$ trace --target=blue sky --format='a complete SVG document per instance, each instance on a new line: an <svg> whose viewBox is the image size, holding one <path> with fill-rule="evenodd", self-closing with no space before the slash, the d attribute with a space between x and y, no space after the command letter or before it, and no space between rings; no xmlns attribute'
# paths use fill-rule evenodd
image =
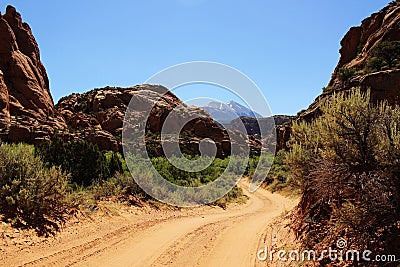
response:
<svg viewBox="0 0 400 267"><path fill-rule="evenodd" d="M256 83L263 92L274 114L295 114L309 105L327 83L339 57L340 41L349 28L360 24L361 20L384 7L390 0L336 0L271 1L267 0L238 1L226 0L116 0L112 1L94 0L73 0L65 1L43 0L28 1L24 0L8 0L7 4L14 5L31 27L40 46L42 60L47 69L51 84L51 90L55 101L68 94L106 86L129 86L142 83L156 73L170 66L191 61L213 61L231 66L241 71ZM183 90L177 90L177 95L185 100L205 96L225 102L236 98L226 92L203 87L192 88L188 87ZM4 13L6 4L0 8Z"/></svg>

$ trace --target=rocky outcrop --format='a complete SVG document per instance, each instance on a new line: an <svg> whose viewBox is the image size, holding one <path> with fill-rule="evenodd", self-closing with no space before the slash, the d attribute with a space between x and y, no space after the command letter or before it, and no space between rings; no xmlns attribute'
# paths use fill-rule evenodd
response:
<svg viewBox="0 0 400 267"><path fill-rule="evenodd" d="M363 20L361 25L350 29L341 41L340 58L338 64L333 73L325 92L318 96L310 106L305 110L299 112L295 120L303 120L310 121L321 114L320 108L335 92L352 90L357 87L363 90L370 90L372 101L386 100L391 104L400 104L400 70L397 68L374 72L365 72L366 63L374 56L374 49L380 44L385 41L400 41L400 2L396 1L391 3L380 11ZM285 146L290 137L290 126L278 128L278 143ZM344 69L350 69L354 71L353 75L344 80L340 73Z"/></svg>
<svg viewBox="0 0 400 267"><path fill-rule="evenodd" d="M386 100L391 104L400 104L400 70L396 67L382 71L370 72L365 71L368 62L374 55L374 49L383 42L400 41L400 2L391 2L387 7L363 20L361 25L356 27L351 28L341 41L340 58L339 62L332 75L326 91L322 94L310 105L308 109L299 113L299 118L309 120L320 114L319 108L334 92L350 90L356 87L366 90L370 89L372 101ZM341 77L340 72L344 69L350 69L354 71L353 75L345 80Z"/></svg>
<svg viewBox="0 0 400 267"><path fill-rule="evenodd" d="M50 116L54 115L54 104L49 89L49 83L45 69L40 60L40 56L38 46L27 23L23 23L20 15L13 7L8 6L5 14L0 20L0 34L7 43L0 46L0 68L4 74L6 86L12 91L11 106L15 106L22 105L25 110L33 111L40 116Z"/></svg>
<svg viewBox="0 0 400 267"><path fill-rule="evenodd" d="M118 151L122 149L122 134L125 114L129 104L134 115L126 121L128 130L140 134L137 124L146 123L147 139L152 145L150 153L155 156L163 155L159 137L166 119L171 113L170 127L172 131L180 131L180 126L184 126L181 132L180 144L184 152L198 154L200 141L205 138L210 138L217 144L217 157L224 157L230 154L230 142L227 134L202 108L187 106L178 98L164 87L144 84L128 88L108 87L101 89L96 89L84 94L75 94L62 98L56 106L57 111L63 116L70 130L76 138L88 140L97 144L101 149ZM250 140L253 150L260 149L260 144L255 140ZM146 110L150 110L149 107L153 107L147 119ZM189 118L195 118L184 123Z"/></svg>
<svg viewBox="0 0 400 267"><path fill-rule="evenodd" d="M49 81L44 67L40 60L40 55L38 46L29 26L23 22L20 14L16 11L14 7L8 6L4 15L0 15L0 124L0 139L7 141L21 141L31 143L39 142L53 134L57 131L65 131L66 125L62 118L56 114L53 101L49 89Z"/></svg>
<svg viewBox="0 0 400 267"><path fill-rule="evenodd" d="M10 125L10 121L9 104L9 98L7 86L5 85L2 71L0 71L0 128L4 128Z"/></svg>
<svg viewBox="0 0 400 267"><path fill-rule="evenodd" d="M289 150L289 148L288 141L289 141L292 129L290 124L283 124L285 125L281 125L277 126L276 133L276 137L277 143L276 148L277 146L277 151L282 150Z"/></svg>
<svg viewBox="0 0 400 267"><path fill-rule="evenodd" d="M373 55L373 51L376 46L384 41L393 41L400 40L400 2L393 2L379 12L373 14L365 20L363 20L361 25L356 27L351 28L341 41L340 58L339 62L333 74L329 85L333 87L336 83L340 87L339 70L341 68L357 68L364 67L368 59L370 59Z"/></svg>
<svg viewBox="0 0 400 267"><path fill-rule="evenodd" d="M270 118L261 118L241 117L232 121L229 127L232 130L245 131L244 133L254 137L261 140L266 148L271 151L287 150L288 148L286 143L290 135L290 126L288 125L293 117L289 116L281 115L274 115L273 120ZM243 129L242 124L244 127Z"/></svg>
<svg viewBox="0 0 400 267"><path fill-rule="evenodd" d="M291 120L291 116L281 115L275 115L272 120L269 118L263 118L241 117L231 121L229 128L233 130L239 130L244 129L240 126L243 125L246 131L246 134L250 135L261 136L261 132L266 133L271 132L274 127L279 126Z"/></svg>

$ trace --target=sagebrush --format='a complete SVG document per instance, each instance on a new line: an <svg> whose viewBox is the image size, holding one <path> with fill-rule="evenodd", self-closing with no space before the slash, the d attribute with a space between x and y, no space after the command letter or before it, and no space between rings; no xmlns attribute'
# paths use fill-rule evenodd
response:
<svg viewBox="0 0 400 267"><path fill-rule="evenodd" d="M293 131L290 142L292 149L288 156L292 176L303 193L293 226L301 237L306 247L335 246L336 240L340 237L346 238L351 246L358 249L369 249L377 253L381 252L398 254L400 250L400 108L389 106L386 102L372 103L369 91L365 92L354 88L351 92L342 92L334 95L321 107L322 115L311 122L300 121L293 124Z"/></svg>
<svg viewBox="0 0 400 267"><path fill-rule="evenodd" d="M41 234L47 234L59 228L59 224L65 221L69 205L67 194L68 194L68 186L69 176L56 167L46 168L40 158L34 156L34 147L22 144L2 144L0 147L0 211L3 221L9 222L19 227L34 228Z"/></svg>

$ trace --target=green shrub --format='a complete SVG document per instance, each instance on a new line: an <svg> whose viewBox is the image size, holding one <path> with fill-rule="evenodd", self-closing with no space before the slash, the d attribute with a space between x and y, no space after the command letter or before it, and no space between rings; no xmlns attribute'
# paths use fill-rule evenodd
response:
<svg viewBox="0 0 400 267"><path fill-rule="evenodd" d="M381 59L384 63L385 67L386 65L388 69L391 69L397 66L398 66L400 58L400 41L385 41L378 44L376 48L374 48L373 54L376 58Z"/></svg>
<svg viewBox="0 0 400 267"><path fill-rule="evenodd" d="M69 203L67 199L68 183L69 176L64 173L59 169L54 167L47 169L39 158L34 156L34 147L22 144L13 145L2 144L0 147L0 212L3 216L3 221L10 222L18 227L35 228L39 234L48 234L54 230L58 230L58 224L64 222L66 213L69 207Z"/></svg>
<svg viewBox="0 0 400 267"><path fill-rule="evenodd" d="M322 89L323 92L330 92L328 91L332 90L332 86L324 86Z"/></svg>
<svg viewBox="0 0 400 267"><path fill-rule="evenodd" d="M220 199L216 201L213 203L212 204L220 207L224 209L228 206L226 205L233 202L242 203L243 203L249 198L243 194L243 190L237 186L234 186L227 194Z"/></svg>
<svg viewBox="0 0 400 267"><path fill-rule="evenodd" d="M122 172L127 169L122 157L119 153L109 152L103 153L95 144L82 140L65 142L60 138L55 138L50 142L46 142L36 147L36 152L48 166L56 166L67 172L71 173L72 178L71 182L79 185L86 186L92 185L94 181L105 180L113 176L117 172Z"/></svg>
<svg viewBox="0 0 400 267"><path fill-rule="evenodd" d="M231 158L220 159L218 158L213 159L206 157L202 158L185 155L185 158L172 157L169 159L162 157L152 158L150 163L136 156L129 157L128 161L133 162L130 171L134 177L141 176L142 187L152 190L156 187L151 184L153 180L149 179L156 174L149 165L151 164L159 175L170 182L179 186L192 187L199 187L212 182L223 174L228 176L227 180L220 181L218 189L227 190L228 181L240 177L239 169L240 165L246 167L247 159ZM194 202L207 200L214 201L215 192L202 190L195 191L190 197ZM234 189L220 201L224 201L229 202L243 193L238 189ZM166 199L176 200L181 199L185 199L185 196L172 194L168 193ZM186 171L174 166L171 162L173 162L176 166L191 165L191 171ZM167 194L162 189L155 188L160 191L155 192L162 194ZM130 184L134 185L135 190L136 185L133 180L128 180ZM232 161L231 165L228 168L229 161Z"/></svg>
<svg viewBox="0 0 400 267"><path fill-rule="evenodd" d="M171 182L181 186L197 186L201 184L206 184L211 182L218 178L226 169L231 158L221 159L215 158L212 164L203 170L199 171L189 172L176 167L166 158L162 157L157 158L152 158L151 160L154 167L162 177ZM181 159L176 157L172 157L171 160L175 162L176 165L182 165L187 159L192 160L193 164L192 168L194 170L209 160L206 156L203 161L201 160L195 162L194 160L200 158L187 155ZM235 168L235 164L233 164L233 169L229 171L233 172L237 171Z"/></svg>
<svg viewBox="0 0 400 267"><path fill-rule="evenodd" d="M121 154L116 152L111 151L107 151L109 152L104 153L105 159L105 163L107 172L105 175L106 179L108 176L108 178L113 176L117 173L122 173L128 170L124 159Z"/></svg>
<svg viewBox="0 0 400 267"><path fill-rule="evenodd" d="M344 82L348 81L351 78L355 75L356 71L355 69L351 68L340 68L339 71L339 79Z"/></svg>
<svg viewBox="0 0 400 267"><path fill-rule="evenodd" d="M137 184L132 176L128 171L124 173L116 173L116 175L106 180L100 181L94 184L90 189L90 190L93 195L94 199L99 200L104 197L120 197L124 198L132 196L142 199L148 199L149 197Z"/></svg>
<svg viewBox="0 0 400 267"><path fill-rule="evenodd" d="M367 73L370 73L380 71L384 68L385 64L385 63L381 58L375 57L373 57L367 61L366 68Z"/></svg>
<svg viewBox="0 0 400 267"><path fill-rule="evenodd" d="M328 246L333 244L337 236L345 236L351 241L349 245L359 248L366 248L380 250L386 253L395 252L391 243L399 239L400 228L398 227L400 206L400 108L388 106L386 102L375 104L371 103L369 92L364 93L359 89L355 89L350 92L343 92L335 95L321 107L322 115L310 123L302 121L293 123L292 134L290 142L292 149L287 158L291 168L291 174L294 180L302 189L303 193L294 227L302 235L305 246L312 247L321 243Z"/></svg>
<svg viewBox="0 0 400 267"><path fill-rule="evenodd" d="M278 191L288 186L289 185L290 171L290 167L286 162L287 152L283 150L282 150L277 153L277 154L274 159L273 163L269 172L267 178L268 189L272 191L273 192Z"/></svg>
<svg viewBox="0 0 400 267"><path fill-rule="evenodd" d="M289 185L288 183L290 180L290 166L286 162L287 152L283 150L279 150L275 156L272 154L266 154L261 157L260 156L250 157L248 165L245 175L252 177L255 175L260 177L255 177L256 180L264 180L263 185L269 190L273 191L277 191L282 189ZM255 172L258 165L261 160L261 163L257 172ZM269 163L272 162L272 165Z"/></svg>
<svg viewBox="0 0 400 267"><path fill-rule="evenodd" d="M392 69L396 68L400 66L400 41L384 41L379 44L374 48L372 52L373 56L366 62L365 70L369 73L388 69Z"/></svg>

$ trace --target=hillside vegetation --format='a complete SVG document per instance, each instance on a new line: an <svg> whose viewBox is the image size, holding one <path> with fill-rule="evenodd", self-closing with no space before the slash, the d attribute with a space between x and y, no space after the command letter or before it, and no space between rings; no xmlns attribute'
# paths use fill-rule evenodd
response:
<svg viewBox="0 0 400 267"><path fill-rule="evenodd" d="M59 138L53 138L53 141L45 142L35 147L27 144L8 144L4 143L0 145L0 219L18 228L33 228L41 235L54 234L69 217L80 210L93 209L98 201L106 200L137 205L144 201L155 201L137 185L134 178L140 175L145 178L152 174L138 157L132 173L128 170L125 160L120 153L109 151L101 151L95 144L80 140L66 142ZM248 161L229 158L213 160L212 164L202 171L198 172L186 172L175 167L165 157L155 157L150 160L158 173L171 182L182 186L197 187L211 182L218 178L228 167L228 163L232 160L240 165ZM246 200L242 190L236 186L222 198L211 204L224 208L231 202L242 202ZM239 177L242 175L235 172L235 163L228 172ZM256 167L249 165L245 175L252 171ZM188 159L196 160L198 156L184 155Z"/></svg>
<svg viewBox="0 0 400 267"><path fill-rule="evenodd" d="M302 197L293 221L293 227L300 237L305 248L323 249L330 246L334 248L339 237L347 239L350 247L361 250L369 249L375 253L382 253L399 255L400 251L400 133L400 106L390 106L385 102L371 103L370 94L354 88L351 92L343 92L335 94L321 107L322 115L311 122L302 121L294 122L290 141L291 149L287 159L291 167L291 174L294 181L302 190Z"/></svg>

